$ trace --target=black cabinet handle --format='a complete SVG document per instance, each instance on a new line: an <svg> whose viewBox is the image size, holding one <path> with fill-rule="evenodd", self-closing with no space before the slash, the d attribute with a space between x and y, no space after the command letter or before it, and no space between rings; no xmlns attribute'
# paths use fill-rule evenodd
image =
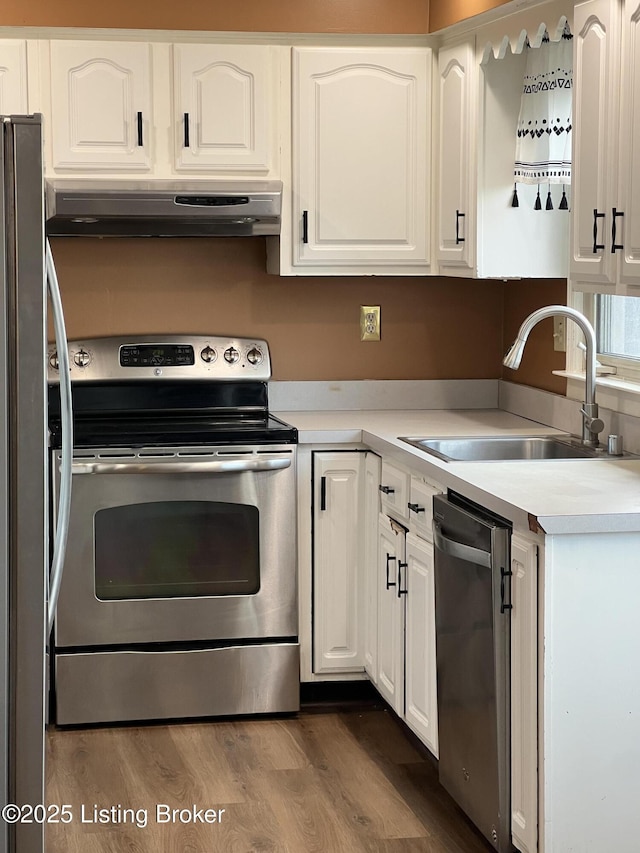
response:
<svg viewBox="0 0 640 853"><path fill-rule="evenodd" d="M185 112L183 116L183 148L190 148L190 136L189 117L189 113Z"/></svg>
<svg viewBox="0 0 640 853"><path fill-rule="evenodd" d="M465 214L460 212L459 210L456 210L456 221L455 225L456 239L456 245L458 245L465 242L465 238L459 236L459 222L460 218L464 218Z"/></svg>
<svg viewBox="0 0 640 853"><path fill-rule="evenodd" d="M505 578L511 578L514 573L510 570L506 570L501 567L501 603L500 612L505 614L505 612L513 609L512 603L506 603L505 600ZM509 582L509 598L511 591Z"/></svg>
<svg viewBox="0 0 640 853"><path fill-rule="evenodd" d="M308 210L304 210L302 216L302 240L303 244L308 244Z"/></svg>
<svg viewBox="0 0 640 853"><path fill-rule="evenodd" d="M401 578L401 572L402 568L408 568L408 563L406 562L398 561L398 583L397 596L399 599L402 595L406 595L408 592L408 588L402 589Z"/></svg>
<svg viewBox="0 0 640 853"><path fill-rule="evenodd" d="M391 561L395 561L396 557L387 553L386 556L386 587L387 591L390 587L395 587L396 583L390 581L389 571L390 563Z"/></svg>
<svg viewBox="0 0 640 853"><path fill-rule="evenodd" d="M137 143L138 147L143 147L143 115L141 111L137 111L137 136L138 138Z"/></svg>
<svg viewBox="0 0 640 853"><path fill-rule="evenodd" d="M379 491L380 491L387 495L394 494L396 490L391 487L384 485L379 485Z"/></svg>
<svg viewBox="0 0 640 853"><path fill-rule="evenodd" d="M326 477L322 476L320 480L320 511L326 511Z"/></svg>
<svg viewBox="0 0 640 853"><path fill-rule="evenodd" d="M624 217L624 212L620 212L614 206L612 209L612 242L611 253L615 253L616 250L623 250L624 248L623 244L616 244L616 221L618 217Z"/></svg>
<svg viewBox="0 0 640 853"><path fill-rule="evenodd" d="M593 253L595 254L599 250L604 250L605 246L597 243L597 234L598 222L596 221L600 218L604 219L605 215L604 212L600 213L594 208L593 215L594 213L593 228Z"/></svg>
<svg viewBox="0 0 640 853"><path fill-rule="evenodd" d="M410 511L411 511L417 514L426 512L425 511L425 507L418 505L420 504L414 503L410 503L410 501L407 505Z"/></svg>

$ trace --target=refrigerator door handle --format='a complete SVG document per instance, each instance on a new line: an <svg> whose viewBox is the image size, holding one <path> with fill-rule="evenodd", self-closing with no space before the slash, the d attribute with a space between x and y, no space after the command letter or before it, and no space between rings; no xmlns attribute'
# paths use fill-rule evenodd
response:
<svg viewBox="0 0 640 853"><path fill-rule="evenodd" d="M73 424L69 359L65 325L60 292L50 245L47 238L45 252L47 283L52 307L56 344L59 361L61 408L61 473L59 501L49 586L47 626L49 635L52 629L62 578L69 523L72 479L73 443Z"/></svg>

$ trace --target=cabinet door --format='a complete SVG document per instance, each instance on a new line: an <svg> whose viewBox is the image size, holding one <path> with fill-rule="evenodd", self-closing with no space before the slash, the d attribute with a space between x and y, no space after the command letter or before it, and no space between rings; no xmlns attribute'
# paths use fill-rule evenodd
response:
<svg viewBox="0 0 640 853"><path fill-rule="evenodd" d="M51 41L51 77L53 166L55 170L110 171L130 171L141 172L149 170L153 123L151 111L150 48L148 44L128 42Z"/></svg>
<svg viewBox="0 0 640 853"><path fill-rule="evenodd" d="M619 280L626 285L640 285L640 22L640 3L636 0L626 2L622 24L622 72L620 76L621 103L620 116L620 146L618 200L618 208L624 215L617 219L617 243L624 247L618 251L620 257Z"/></svg>
<svg viewBox="0 0 640 853"><path fill-rule="evenodd" d="M180 44L173 47L176 147L176 170L201 170L268 171L270 160L270 125L269 120L272 66L272 47L256 45L204 45Z"/></svg>
<svg viewBox="0 0 640 853"><path fill-rule="evenodd" d="M364 630L363 643L363 656L365 670L375 685L378 675L378 659L377 655L378 635L378 523L380 504L380 457L372 452L366 452L365 457L364 486L364 497L363 502L364 514L362 529L364 540L362 544L363 560L361 585L363 593L362 597Z"/></svg>
<svg viewBox="0 0 640 853"><path fill-rule="evenodd" d="M27 87L26 43L22 40L0 40L0 115L23 114L28 112Z"/></svg>
<svg viewBox="0 0 640 853"><path fill-rule="evenodd" d="M435 594L433 545L410 533L406 537L406 627L405 654L405 721L437 758L438 750L435 613Z"/></svg>
<svg viewBox="0 0 640 853"><path fill-rule="evenodd" d="M618 39L618 17L614 4L606 0L590 0L576 5L574 13L574 79L572 209L570 274L575 281L610 283L614 286L616 278L617 258L611 251L612 208L615 204L618 103L619 78L616 72L619 60Z"/></svg>
<svg viewBox="0 0 640 853"><path fill-rule="evenodd" d="M294 265L380 265L427 264L429 254L427 213L428 201L430 49L358 49L294 48L294 205Z"/></svg>
<svg viewBox="0 0 640 853"><path fill-rule="evenodd" d="M512 833L514 844L523 853L535 853L537 849L538 824L537 697L537 645L538 641L537 622L537 546L514 533L511 544L512 595L511 630L511 719L512 765Z"/></svg>
<svg viewBox="0 0 640 853"><path fill-rule="evenodd" d="M451 265L472 268L475 254L475 212L472 206L475 195L471 185L474 175L473 155L475 135L476 74L474 40L443 48L438 53L439 86L440 90L438 220L438 235L437 258L441 266Z"/></svg>
<svg viewBox="0 0 640 853"><path fill-rule="evenodd" d="M314 672L361 671L363 667L358 578L359 555L360 509L360 487L363 464L363 454L356 452L314 453L313 473L314 481L314 554L313 577L314 588L313 605Z"/></svg>
<svg viewBox="0 0 640 853"><path fill-rule="evenodd" d="M403 716L404 710L404 596L398 594L399 571L404 574L401 564L405 564L405 530L386 516L381 515L379 525L378 574L378 668L377 689L399 716Z"/></svg>

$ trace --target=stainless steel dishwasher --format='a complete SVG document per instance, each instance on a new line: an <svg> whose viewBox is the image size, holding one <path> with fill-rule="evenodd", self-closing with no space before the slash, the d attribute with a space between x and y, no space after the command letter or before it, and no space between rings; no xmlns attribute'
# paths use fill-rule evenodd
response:
<svg viewBox="0 0 640 853"><path fill-rule="evenodd" d="M511 605L510 544L511 526L508 522L450 491L448 495L434 496L435 589L437 680L439 730L439 778L441 783L498 852L511 851L510 810L510 615Z"/></svg>

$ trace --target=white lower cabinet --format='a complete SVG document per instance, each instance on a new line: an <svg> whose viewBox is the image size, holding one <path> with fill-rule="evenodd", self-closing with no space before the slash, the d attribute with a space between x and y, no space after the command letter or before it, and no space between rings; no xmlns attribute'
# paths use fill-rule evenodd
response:
<svg viewBox="0 0 640 853"><path fill-rule="evenodd" d="M404 576L406 580L405 543L406 529L386 515L381 515L379 522L378 557L378 651L377 690L400 717L404 716L404 649L405 609L403 596L398 592Z"/></svg>
<svg viewBox="0 0 640 853"><path fill-rule="evenodd" d="M431 526L433 496L445 490L402 466L391 464L369 450L321 450L311 452L313 545L312 549L313 677L317 680L369 677L388 704L437 758L438 754L434 551ZM529 533L515 531L511 541L512 596L511 627L511 816L513 845L522 853L538 853L538 540Z"/></svg>
<svg viewBox="0 0 640 853"><path fill-rule="evenodd" d="M408 490L405 497L410 518L410 530L385 514L380 514L378 544L378 660L376 686L383 697L437 758L438 752L435 629L435 597L433 547L431 540L432 499L441 489L407 473ZM383 485L389 469L388 464L383 463L382 472Z"/></svg>
<svg viewBox="0 0 640 853"><path fill-rule="evenodd" d="M364 630L363 643L363 655L365 671L373 683L377 685L378 653L378 594L377 571L378 547L378 518L380 502L379 493L381 462L380 457L373 453L366 453L365 457L364 484L363 554L362 601Z"/></svg>
<svg viewBox="0 0 640 853"><path fill-rule="evenodd" d="M512 746L511 773L512 836L514 845L522 853L535 853L538 849L538 726L537 719L538 666L537 629L538 607L538 548L535 543L514 532L511 542L512 599L511 624L511 742Z"/></svg>
<svg viewBox="0 0 640 853"><path fill-rule="evenodd" d="M404 719L407 724L437 758L438 751L437 700L435 631L434 545L409 532L406 539L405 679L405 702Z"/></svg>
<svg viewBox="0 0 640 853"><path fill-rule="evenodd" d="M366 594L366 561L372 559L378 510L379 457L373 453L361 451L328 451L313 453L313 673L318 674L328 673L363 672L365 663L365 626L374 602ZM375 654L368 646L369 664Z"/></svg>

